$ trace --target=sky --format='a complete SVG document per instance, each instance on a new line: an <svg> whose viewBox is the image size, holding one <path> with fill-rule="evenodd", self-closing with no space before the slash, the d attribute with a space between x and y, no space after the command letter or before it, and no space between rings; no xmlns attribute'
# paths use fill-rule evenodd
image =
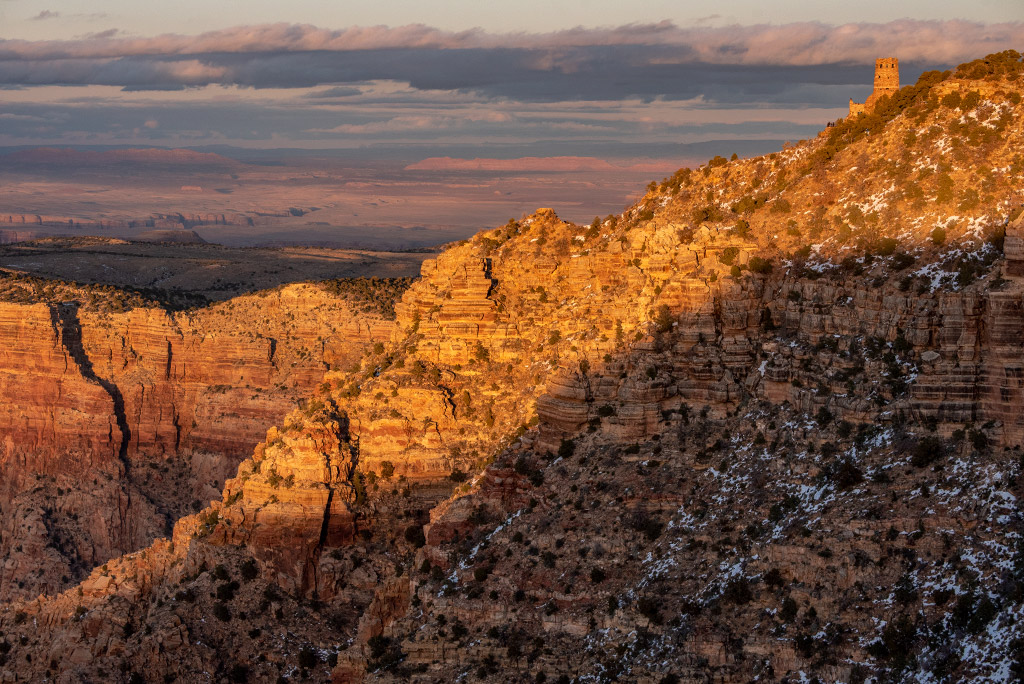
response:
<svg viewBox="0 0 1024 684"><path fill-rule="evenodd" d="M157 6L132 0L0 0L0 146L43 145L286 148L342 151L355 155L494 157L577 155L616 158L671 156L694 146L731 148L743 154L780 141L806 138L845 113L848 98L863 99L870 91L874 58L898 56L903 83L912 83L923 70L948 67L999 50L1024 47L1024 7L1019 0L815 2L610 0L518 0L514 3L348 0L344 1L182 0Z"/></svg>

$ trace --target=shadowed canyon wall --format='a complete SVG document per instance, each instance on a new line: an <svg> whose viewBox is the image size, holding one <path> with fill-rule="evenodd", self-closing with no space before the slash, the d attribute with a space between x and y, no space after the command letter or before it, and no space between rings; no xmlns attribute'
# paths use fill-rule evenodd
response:
<svg viewBox="0 0 1024 684"><path fill-rule="evenodd" d="M222 482L267 431L316 386L328 369L347 367L358 361L368 344L388 339L394 323L379 316L357 312L345 300L309 285L293 285L266 294L241 297L192 313L171 314L161 309L136 309L123 313L104 313L81 307L75 301L28 305L0 303L0 509L0 550L13 566L0 573L0 597L20 582L22 593L55 588L83 569L145 544L194 503L201 504L217 496ZM66 555L53 548L55 536L65 538ZM74 562L51 562L64 554ZM38 571L38 583L24 579Z"/></svg>

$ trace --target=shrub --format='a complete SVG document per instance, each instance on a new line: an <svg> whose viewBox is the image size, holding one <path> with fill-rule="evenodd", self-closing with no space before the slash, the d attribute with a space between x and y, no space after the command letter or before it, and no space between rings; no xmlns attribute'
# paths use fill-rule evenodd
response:
<svg viewBox="0 0 1024 684"><path fill-rule="evenodd" d="M387 460L381 462L380 470L380 474L382 478L386 479L390 479L394 474L395 468L393 463Z"/></svg>
<svg viewBox="0 0 1024 684"><path fill-rule="evenodd" d="M733 265L739 253L739 247L728 247L723 249L719 259L722 264L728 266Z"/></svg>
<svg viewBox="0 0 1024 684"><path fill-rule="evenodd" d="M978 451L983 451L989 446L989 440L983 431L971 429L968 434L969 439L974 449Z"/></svg>
<svg viewBox="0 0 1024 684"><path fill-rule="evenodd" d="M755 273L764 275L770 273L773 267L771 260L762 258L757 256L752 256L748 262L748 266L751 271Z"/></svg>
<svg viewBox="0 0 1024 684"><path fill-rule="evenodd" d="M371 659L376 660L381 658L386 652L390 644L390 640L380 634L369 639L367 643L370 649Z"/></svg>
<svg viewBox="0 0 1024 684"><path fill-rule="evenodd" d="M786 583L780 571L776 568L771 568L765 575L763 579L766 586L777 588L781 588Z"/></svg>
<svg viewBox="0 0 1024 684"><path fill-rule="evenodd" d="M800 633L795 636L794 643L797 649L804 658L810 658L814 655L816 644L814 637L806 633Z"/></svg>
<svg viewBox="0 0 1024 684"><path fill-rule="evenodd" d="M913 582L913 578L908 573L901 576L896 585L894 591L894 597L897 602L903 604L908 604L917 600L918 596L918 592Z"/></svg>
<svg viewBox="0 0 1024 684"><path fill-rule="evenodd" d="M729 581L725 587L722 596L723 600L739 605L743 605L751 601L753 597L749 582L745 577L740 576Z"/></svg>
<svg viewBox="0 0 1024 684"><path fill-rule="evenodd" d="M309 645L304 645L300 651L298 657L298 663L301 668L306 669L313 669L319 662L319 658L317 652Z"/></svg>
<svg viewBox="0 0 1024 684"><path fill-rule="evenodd" d="M880 238L875 246L875 254L879 256L890 256L894 254L899 242L896 239L888 237Z"/></svg>
<svg viewBox="0 0 1024 684"><path fill-rule="evenodd" d="M590 578L592 582L596 584L602 582L606 579L606 575L604 571L599 568L595 567L590 570Z"/></svg>
<svg viewBox="0 0 1024 684"><path fill-rule="evenodd" d="M864 481L864 476L862 471L853 461L848 458L844 458L833 465L828 472L829 478L839 489L844 490L854 486Z"/></svg>
<svg viewBox="0 0 1024 684"><path fill-rule="evenodd" d="M233 599L237 590L239 587L239 583L235 581L225 583L221 584L217 587L216 594L217 599L223 601L228 601Z"/></svg>
<svg viewBox="0 0 1024 684"><path fill-rule="evenodd" d="M903 270L915 263L916 259L914 256L906 253L901 252L894 254L892 261L893 268L897 270Z"/></svg>
<svg viewBox="0 0 1024 684"><path fill-rule="evenodd" d="M959 108L961 104L961 97L958 91L955 90L950 92L941 99L940 104L945 107L952 109Z"/></svg>
<svg viewBox="0 0 1024 684"><path fill-rule="evenodd" d="M223 602L215 604L213 610L213 614L219 621L227 622L231 620L231 612L227 606Z"/></svg>
<svg viewBox="0 0 1024 684"><path fill-rule="evenodd" d="M946 238L946 232L944 228L940 227L936 227L930 234L931 241L937 246L941 245L945 242Z"/></svg>
<svg viewBox="0 0 1024 684"><path fill-rule="evenodd" d="M911 464L917 467L924 467L944 457L945 453L945 447L941 439L936 436L926 436L918 441L914 448L911 458Z"/></svg>
<svg viewBox="0 0 1024 684"><path fill-rule="evenodd" d="M241 566L241 573L243 580L250 581L256 578L259 573L259 569L254 559L249 558Z"/></svg>
<svg viewBox="0 0 1024 684"><path fill-rule="evenodd" d="M468 628L460 622L456 621L452 626L452 634L455 639L461 639L466 636L469 632Z"/></svg>
<svg viewBox="0 0 1024 684"><path fill-rule="evenodd" d="M409 526L405 529L404 536L405 540L416 548L419 549L425 545L425 537L422 526L414 524Z"/></svg>
<svg viewBox="0 0 1024 684"><path fill-rule="evenodd" d="M871 654L884 659L892 659L899 670L910 656L917 636L917 629L912 619L905 614L896 620L890 622L883 631L881 641L881 647ZM871 648L872 644L869 648L869 652L872 652Z"/></svg>
<svg viewBox="0 0 1024 684"><path fill-rule="evenodd" d="M661 625L663 621L660 611L659 602L653 598L644 596L640 598L637 603L637 609L639 613L650 621L653 625Z"/></svg>
<svg viewBox="0 0 1024 684"><path fill-rule="evenodd" d="M657 332L661 333L665 333L671 330L674 320L668 305L662 304L657 307L654 318Z"/></svg>
<svg viewBox="0 0 1024 684"><path fill-rule="evenodd" d="M267 481L270 486L274 488L279 488L283 478L277 473L276 468L272 467L267 475Z"/></svg>
<svg viewBox="0 0 1024 684"><path fill-rule="evenodd" d="M630 527L638 532L642 532L649 541L654 541L660 536L663 530L663 524L659 521L653 518L644 511L638 511L630 517L629 522Z"/></svg>
<svg viewBox="0 0 1024 684"><path fill-rule="evenodd" d="M744 214L749 213L762 206L767 202L768 198L767 193L757 193L759 194L745 196L729 207L733 213L740 214ZM745 221L741 222L745 224L748 230L750 225ZM738 222L737 226L738 232L741 232L740 225Z"/></svg>
<svg viewBox="0 0 1024 684"><path fill-rule="evenodd" d="M797 602L790 597L786 597L783 601L778 616L782 622L787 623L791 622L797 616L798 610Z"/></svg>

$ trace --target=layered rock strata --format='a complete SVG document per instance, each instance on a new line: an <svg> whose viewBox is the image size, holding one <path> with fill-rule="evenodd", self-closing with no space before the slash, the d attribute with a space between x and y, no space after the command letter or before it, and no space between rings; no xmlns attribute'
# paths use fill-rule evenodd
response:
<svg viewBox="0 0 1024 684"><path fill-rule="evenodd" d="M182 513L219 495L221 483L275 422L283 417L322 380L326 370L352 366L370 345L389 339L393 323L380 317L354 313L348 303L311 285L294 285L266 294L240 297L194 313L171 314L159 309L134 309L123 314L99 313L76 301L32 305L0 304L0 513L0 551L8 566L0 579L0 597L54 589L109 557L143 546Z"/></svg>

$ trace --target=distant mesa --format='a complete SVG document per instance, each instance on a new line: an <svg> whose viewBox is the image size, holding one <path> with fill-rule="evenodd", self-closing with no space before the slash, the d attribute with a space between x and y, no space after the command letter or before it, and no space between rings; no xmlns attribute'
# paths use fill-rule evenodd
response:
<svg viewBox="0 0 1024 684"><path fill-rule="evenodd" d="M71 148L33 148L0 155L0 163L10 163L26 165L75 166L106 166L130 164L208 166L237 166L239 162L219 154L182 149L159 149L155 148L110 150L104 151L78 150Z"/></svg>
<svg viewBox="0 0 1024 684"><path fill-rule="evenodd" d="M18 230L0 229L0 245L7 244L11 244L33 240L38 238L41 234L36 231L28 231Z"/></svg>
<svg viewBox="0 0 1024 684"><path fill-rule="evenodd" d="M531 171L554 172L591 171L596 172L618 171L664 170L665 162L651 161L620 165L613 164L605 160L591 157L559 156L557 157L525 157L508 159L486 158L463 159L448 157L432 157L406 166L405 170L436 171Z"/></svg>
<svg viewBox="0 0 1024 684"><path fill-rule="evenodd" d="M207 244L207 242L193 230L150 230L139 233L134 239L138 241L149 242L165 242L185 244Z"/></svg>
<svg viewBox="0 0 1024 684"><path fill-rule="evenodd" d="M49 235L43 232L31 230L22 230L0 229L0 245L31 242L53 246L77 247L89 245L104 244L126 244L125 240L119 238L106 236L88 236ZM148 242L159 242L185 244L209 244L193 230L183 229L154 229L141 232L131 237L133 241Z"/></svg>
<svg viewBox="0 0 1024 684"><path fill-rule="evenodd" d="M891 95L899 90L899 71L897 58L880 58L876 60L873 91L864 103L857 103L851 98L849 102L849 115L852 116L863 113L870 113L878 99L885 95Z"/></svg>

